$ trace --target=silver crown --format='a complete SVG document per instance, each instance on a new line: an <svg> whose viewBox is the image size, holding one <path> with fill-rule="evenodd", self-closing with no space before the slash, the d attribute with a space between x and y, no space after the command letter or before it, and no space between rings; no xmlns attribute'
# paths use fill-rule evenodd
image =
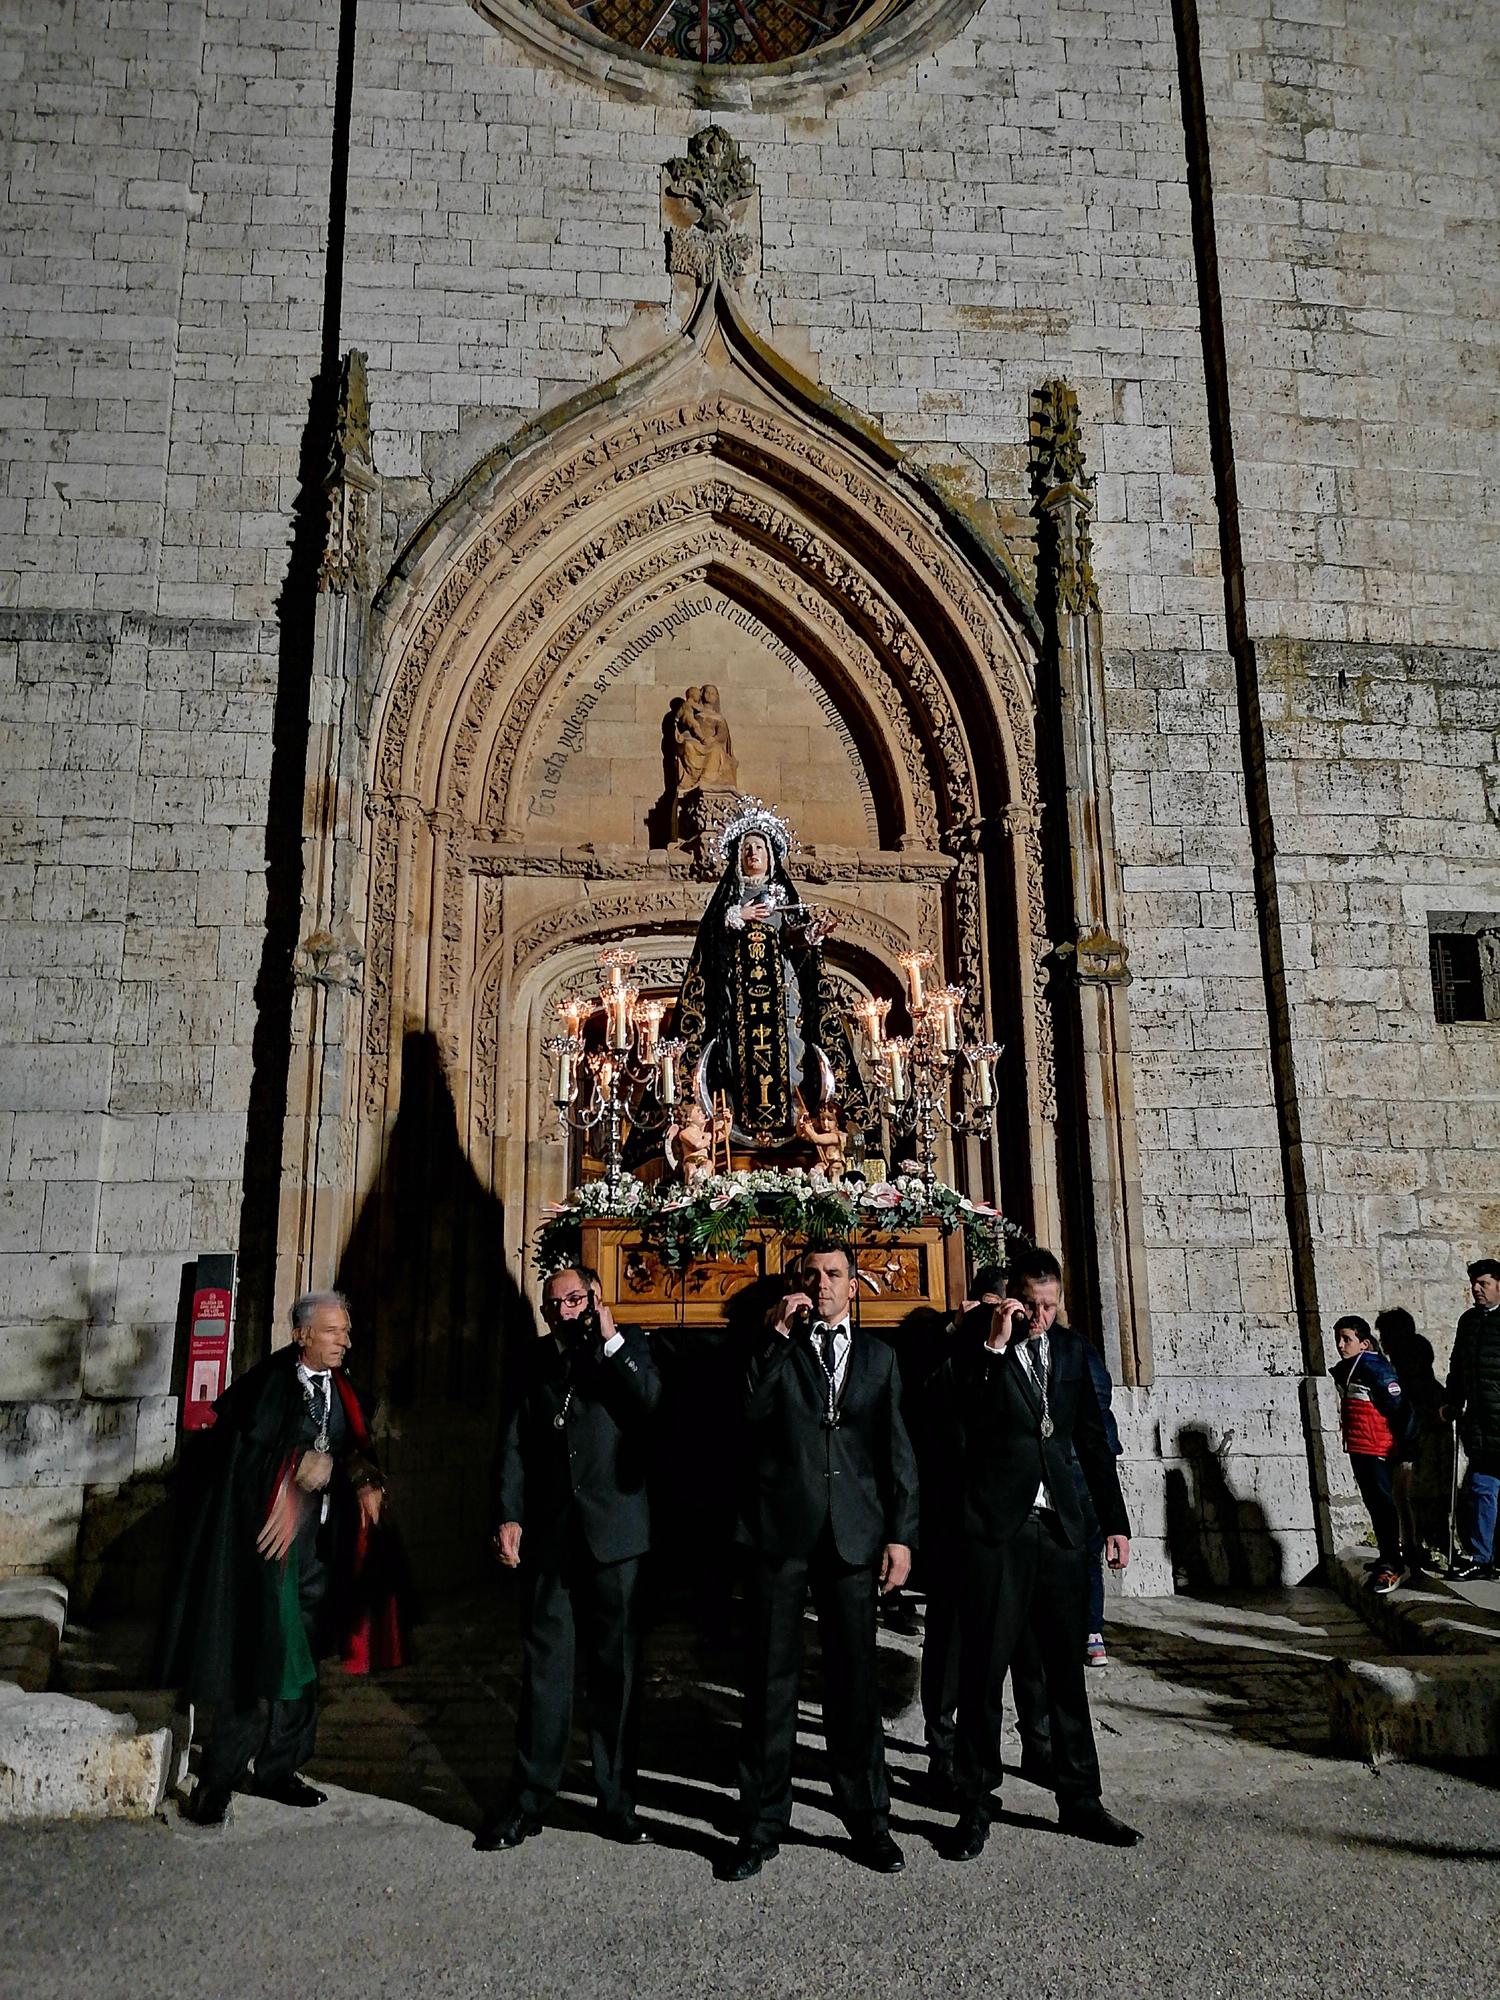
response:
<svg viewBox="0 0 1500 2000"><path fill-rule="evenodd" d="M747 834L759 833L769 842L775 861L784 862L789 854L797 850L797 838L787 821L773 808L759 799L747 798L717 832L717 852L720 865L725 866Z"/></svg>

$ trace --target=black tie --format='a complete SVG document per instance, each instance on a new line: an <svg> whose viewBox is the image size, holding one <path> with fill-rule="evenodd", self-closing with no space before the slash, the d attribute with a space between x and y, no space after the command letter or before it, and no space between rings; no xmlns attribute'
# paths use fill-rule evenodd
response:
<svg viewBox="0 0 1500 2000"><path fill-rule="evenodd" d="M831 1383L835 1375L836 1359L836 1331L834 1327L825 1323L822 1328L821 1338L824 1363Z"/></svg>

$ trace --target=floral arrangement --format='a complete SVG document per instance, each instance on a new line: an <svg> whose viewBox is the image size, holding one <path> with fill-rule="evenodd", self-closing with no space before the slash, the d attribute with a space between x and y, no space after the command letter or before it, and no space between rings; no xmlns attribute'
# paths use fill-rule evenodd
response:
<svg viewBox="0 0 1500 2000"><path fill-rule="evenodd" d="M938 1181L930 1188L915 1174L870 1183L856 1177L833 1178L818 1168L760 1169L702 1176L691 1183L646 1184L630 1177L612 1192L603 1180L585 1183L547 1211L532 1253L539 1273L546 1275L579 1255L583 1220L610 1220L634 1223L670 1266L679 1268L698 1256L737 1257L752 1226L765 1223L790 1234L843 1240L865 1231L899 1231L935 1219L946 1233L961 1228L973 1262L1003 1261L1006 1242L1025 1241L1024 1233L997 1210Z"/></svg>

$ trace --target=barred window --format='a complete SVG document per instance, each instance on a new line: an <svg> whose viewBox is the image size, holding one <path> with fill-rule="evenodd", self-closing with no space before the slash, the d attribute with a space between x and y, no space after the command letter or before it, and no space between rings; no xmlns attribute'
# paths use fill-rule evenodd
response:
<svg viewBox="0 0 1500 2000"><path fill-rule="evenodd" d="M1429 914L1429 955L1435 1019L1439 1026L1468 1022L1500 1021L1500 917L1482 917L1443 912Z"/></svg>

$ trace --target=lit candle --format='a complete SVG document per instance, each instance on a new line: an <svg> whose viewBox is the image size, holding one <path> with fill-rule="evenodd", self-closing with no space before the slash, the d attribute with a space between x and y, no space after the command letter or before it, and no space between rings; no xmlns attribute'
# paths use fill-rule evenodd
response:
<svg viewBox="0 0 1500 2000"><path fill-rule="evenodd" d="M669 1107L675 1103L676 1093L675 1065L674 1058L669 1048L663 1046L658 1059L658 1092L661 1102Z"/></svg>
<svg viewBox="0 0 1500 2000"><path fill-rule="evenodd" d="M592 1010L591 1003L577 996L569 995L557 1002L556 1011L567 1035L576 1041L580 1037L583 1021Z"/></svg>
<svg viewBox="0 0 1500 2000"><path fill-rule="evenodd" d="M913 1013L922 1009L925 1003L923 973L933 962L931 952L922 951L903 954L899 960L906 972L908 980L910 1008Z"/></svg>
<svg viewBox="0 0 1500 2000"><path fill-rule="evenodd" d="M981 1108L990 1108L994 1101L993 1079L990 1058L981 1055L976 1061L975 1068L978 1102Z"/></svg>
<svg viewBox="0 0 1500 2000"><path fill-rule="evenodd" d="M941 1045L946 1053L956 1053L959 1046L958 1031L958 1014L967 990L961 986L949 986L937 992L933 997L941 1012L940 1025Z"/></svg>
<svg viewBox="0 0 1500 2000"><path fill-rule="evenodd" d="M565 1107L571 1099L573 1086L573 1056L566 1042L559 1042L554 1097L558 1107Z"/></svg>
<svg viewBox="0 0 1500 2000"><path fill-rule="evenodd" d="M655 1060L661 1022L665 1012L665 1003L657 999L646 999L638 1002L635 1008L635 1019L640 1031L641 1048L643 1060L649 1063Z"/></svg>
<svg viewBox="0 0 1500 2000"><path fill-rule="evenodd" d="M623 987L610 992L609 1002L610 1047L622 1053L629 1048L632 1028L632 1012L635 995L633 989Z"/></svg>
<svg viewBox="0 0 1500 2000"><path fill-rule="evenodd" d="M897 1040L891 1040L885 1043L885 1055L888 1071L892 1100L899 1103L904 1101L906 1096L906 1083L903 1060L903 1047Z"/></svg>

